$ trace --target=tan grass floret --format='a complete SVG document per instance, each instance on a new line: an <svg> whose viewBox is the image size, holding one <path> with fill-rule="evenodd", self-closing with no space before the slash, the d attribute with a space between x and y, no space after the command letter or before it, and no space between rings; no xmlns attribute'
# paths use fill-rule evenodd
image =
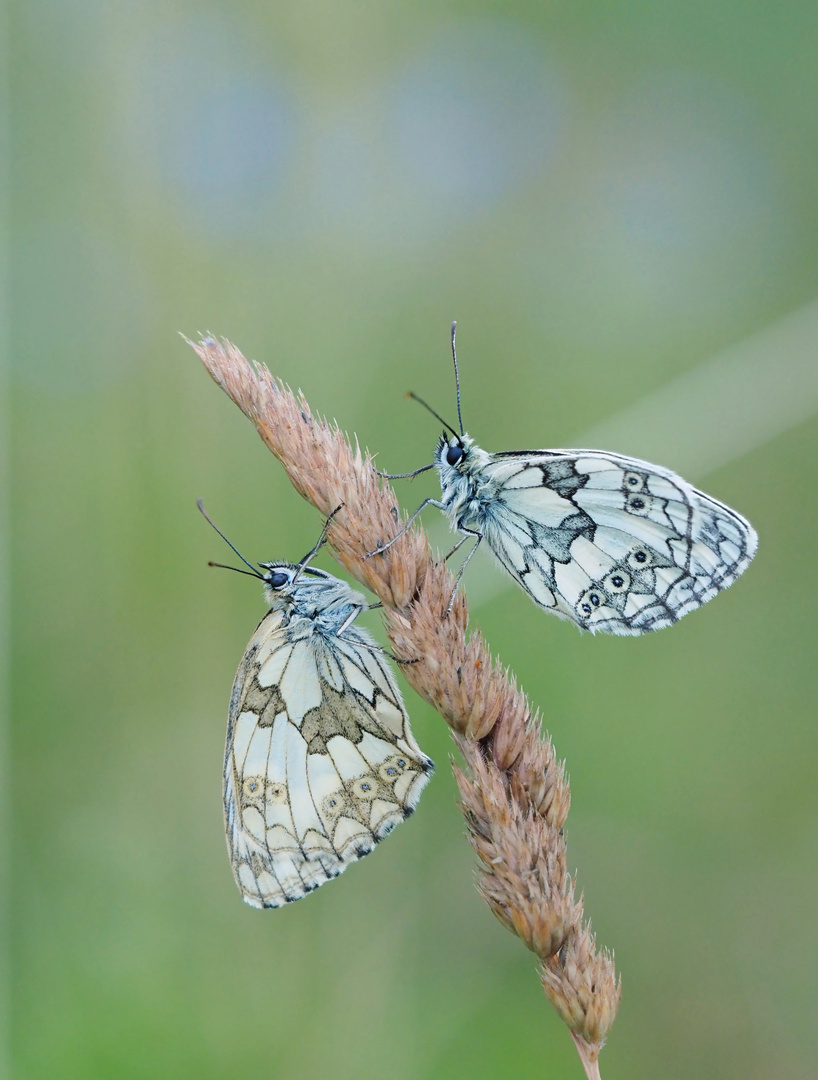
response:
<svg viewBox="0 0 818 1080"><path fill-rule="evenodd" d="M597 1059L615 1017L621 991L610 953L598 949L567 869L563 828L570 806L570 791L562 764L557 761L550 739L542 737L539 720L512 677L493 662L479 631L466 636L467 605L461 592L446 617L453 581L445 566L432 558L426 537L419 527L408 530L381 555L366 559L365 555L396 534L400 521L392 488L378 477L369 458L336 427L312 415L303 396L296 396L260 365L252 366L233 345L208 339L191 345L213 378L255 425L263 441L284 467L297 491L326 516L343 502L345 511L334 516L327 539L338 561L384 603L387 632L399 657L420 660L403 666L403 673L415 690L438 711L452 729L467 769L454 768L470 840L480 861L479 891L495 915L539 957L544 991L571 1032L588 1078L599 1076Z"/></svg>

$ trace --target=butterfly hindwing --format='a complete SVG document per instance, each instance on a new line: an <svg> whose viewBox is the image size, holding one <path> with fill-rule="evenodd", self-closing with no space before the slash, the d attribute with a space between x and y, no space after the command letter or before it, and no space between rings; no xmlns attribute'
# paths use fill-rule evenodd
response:
<svg viewBox="0 0 818 1080"><path fill-rule="evenodd" d="M306 895L368 852L413 810L433 766L414 741L399 691L381 653L367 633L347 623L347 612L356 610L347 600L358 595L337 579L323 573L317 581L304 581L310 604L302 602L298 583L274 604L249 643L235 680L229 716L224 775L224 809L231 866L245 901L257 907L277 907ZM330 600L322 610L324 585Z"/></svg>

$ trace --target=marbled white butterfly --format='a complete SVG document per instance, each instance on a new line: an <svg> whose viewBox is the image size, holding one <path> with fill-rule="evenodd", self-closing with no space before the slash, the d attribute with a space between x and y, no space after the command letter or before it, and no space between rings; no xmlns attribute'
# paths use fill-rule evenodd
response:
<svg viewBox="0 0 818 1080"><path fill-rule="evenodd" d="M427 504L445 511L455 529L465 534L453 551L471 535L476 538L456 581L484 538L499 561L537 604L589 631L634 636L672 624L734 582L755 555L758 537L746 518L688 484L672 471L632 458L596 450L529 450L488 453L463 431L453 323L451 339L456 381L459 434L423 401L413 394L445 427L432 463L412 472L386 477L411 476L437 467L443 496L424 500L400 535ZM386 551L395 538L370 554Z"/></svg>
<svg viewBox="0 0 818 1080"><path fill-rule="evenodd" d="M301 898L365 855L413 811L434 767L413 738L403 701L382 650L366 631L353 625L358 615L369 607L365 598L340 579L307 564L323 544L329 520L316 547L299 563L260 562L261 574L233 548L255 577L261 578L269 610L250 640L235 677L230 704L224 766L223 796L227 842L232 869L244 900L255 907L277 907Z"/></svg>

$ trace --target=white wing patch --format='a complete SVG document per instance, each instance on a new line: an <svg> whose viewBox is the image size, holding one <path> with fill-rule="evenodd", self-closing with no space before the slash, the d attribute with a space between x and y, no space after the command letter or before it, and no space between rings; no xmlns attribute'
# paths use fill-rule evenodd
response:
<svg viewBox="0 0 818 1080"><path fill-rule="evenodd" d="M272 610L259 626L247 648L233 686L225 756L224 807L228 847L234 875L245 900L256 907L277 907L305 896L368 852L413 810L434 766L413 739L404 705L390 671L366 633L350 625L341 636L320 634L288 622L280 610Z"/></svg>
<svg viewBox="0 0 818 1080"><path fill-rule="evenodd" d="M679 476L642 461L599 451L538 451L490 455L490 461L474 477L476 488L490 491L478 511L462 513L456 523L481 531L498 559L538 604L592 632L636 635L672 624L734 582L752 560L757 547L757 534L741 515L685 483Z"/></svg>

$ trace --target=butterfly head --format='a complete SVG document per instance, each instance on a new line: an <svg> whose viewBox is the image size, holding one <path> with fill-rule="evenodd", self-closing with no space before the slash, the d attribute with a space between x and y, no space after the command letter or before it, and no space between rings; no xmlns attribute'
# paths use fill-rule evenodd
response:
<svg viewBox="0 0 818 1080"><path fill-rule="evenodd" d="M435 454L435 462L442 476L446 472L453 469L460 473L467 472L476 448L473 440L465 433L461 435L449 434L444 431L438 443Z"/></svg>
<svg viewBox="0 0 818 1080"><path fill-rule="evenodd" d="M297 568L289 564L263 563L260 566L263 571L263 578L266 590L276 593L284 591L291 583Z"/></svg>
<svg viewBox="0 0 818 1080"><path fill-rule="evenodd" d="M266 600L271 603L284 597L293 597L296 590L303 586L318 582L325 583L329 576L326 572L308 566L286 563L259 563L262 572L261 577L264 583Z"/></svg>

